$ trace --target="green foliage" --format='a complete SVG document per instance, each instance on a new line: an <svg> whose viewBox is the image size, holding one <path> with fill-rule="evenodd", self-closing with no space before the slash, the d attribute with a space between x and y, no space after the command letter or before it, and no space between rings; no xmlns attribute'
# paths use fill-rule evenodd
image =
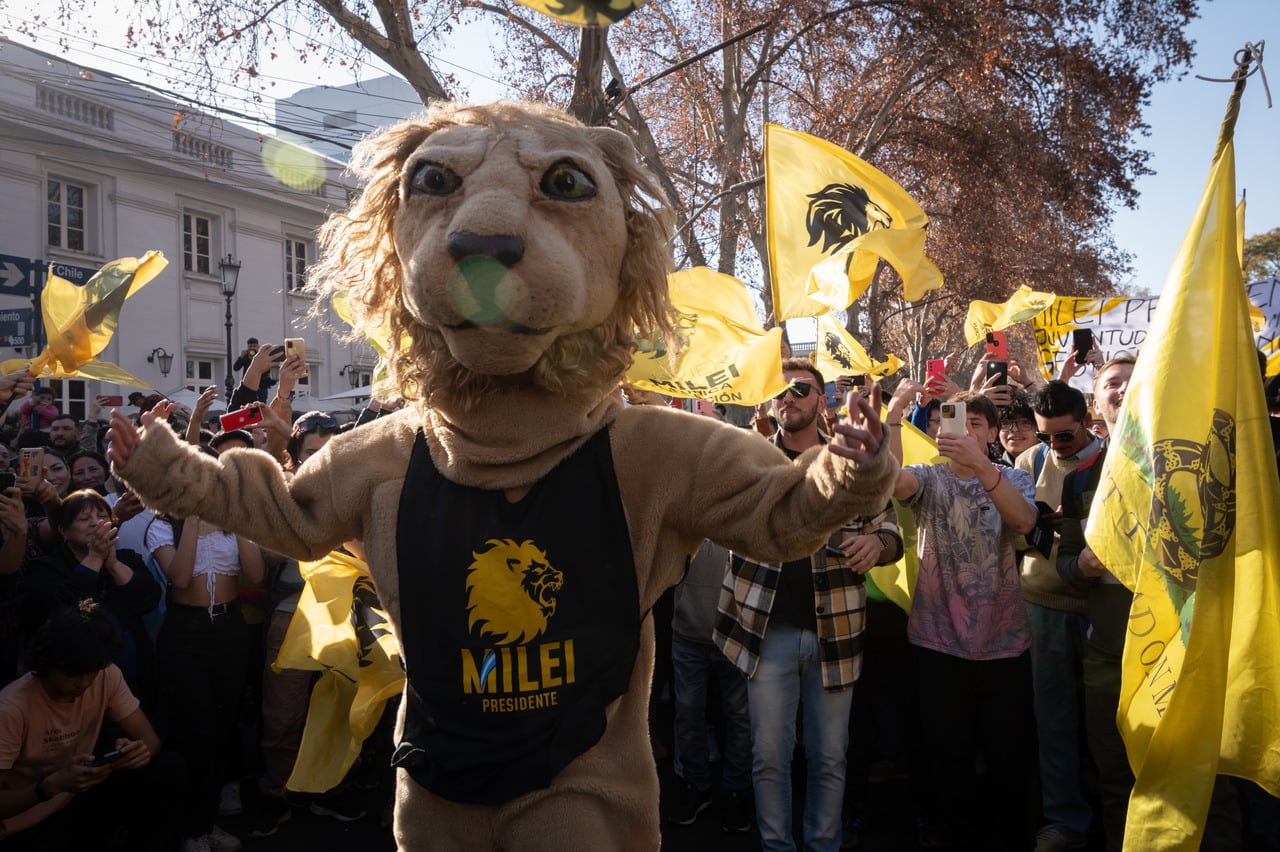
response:
<svg viewBox="0 0 1280 852"><path fill-rule="evenodd" d="M1250 282L1280 275L1280 227L1246 238L1244 243L1243 266L1245 281Z"/></svg>

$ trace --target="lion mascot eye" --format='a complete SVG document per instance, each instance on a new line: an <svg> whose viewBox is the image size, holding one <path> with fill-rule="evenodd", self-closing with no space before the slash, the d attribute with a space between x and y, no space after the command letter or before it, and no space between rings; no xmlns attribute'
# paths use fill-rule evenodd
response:
<svg viewBox="0 0 1280 852"><path fill-rule="evenodd" d="M552 165L543 176L540 183L540 189L549 197L572 201L580 201L590 199L596 195L596 184L586 173L569 161L561 161Z"/></svg>
<svg viewBox="0 0 1280 852"><path fill-rule="evenodd" d="M422 162L414 172L410 182L410 193L440 196L447 196L458 190L462 184L462 178L450 169L437 163L429 162Z"/></svg>

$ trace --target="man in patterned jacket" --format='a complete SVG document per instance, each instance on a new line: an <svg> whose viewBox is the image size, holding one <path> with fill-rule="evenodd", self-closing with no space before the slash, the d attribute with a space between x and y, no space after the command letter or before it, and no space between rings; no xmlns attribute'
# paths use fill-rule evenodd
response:
<svg viewBox="0 0 1280 852"><path fill-rule="evenodd" d="M861 635L865 621L865 574L871 567L898 559L903 546L890 505L875 518L855 518L834 534L829 545L808 557L782 564L757 563L733 553L719 603L714 640L731 662L747 675L752 739L752 776L762 851L795 850L792 829L791 761L795 745L797 708L803 702L807 775L803 832L806 849L833 850L839 848L852 687L861 671ZM793 460L827 442L818 429L818 416L825 404L824 383L820 372L803 358L788 358L782 362L788 386L773 402L773 413L780 429L769 439Z"/></svg>

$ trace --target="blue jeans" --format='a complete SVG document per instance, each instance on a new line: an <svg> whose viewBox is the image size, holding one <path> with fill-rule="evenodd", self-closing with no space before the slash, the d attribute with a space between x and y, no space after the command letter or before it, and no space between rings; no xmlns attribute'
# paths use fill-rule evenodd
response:
<svg viewBox="0 0 1280 852"><path fill-rule="evenodd" d="M1081 685L1088 622L1085 616L1028 603L1026 607L1032 635L1031 653L1035 714L1038 738L1043 815L1048 822L1063 825L1079 834L1088 833L1092 819L1092 811L1083 794L1080 745L1083 722L1081 711L1083 696Z"/></svg>
<svg viewBox="0 0 1280 852"><path fill-rule="evenodd" d="M724 740L721 788L728 792L746 791L751 781L751 738L745 675L729 662L715 645L688 642L673 636L672 653L675 706L674 729L674 762L676 774L686 782L704 791L711 787L710 754L706 708L708 685L713 677L717 680L720 692L724 729Z"/></svg>
<svg viewBox="0 0 1280 852"><path fill-rule="evenodd" d="M804 849L810 852L832 852L839 849L852 688L826 692L822 684L820 642L817 633L783 625L769 625L763 640L758 667L748 686L753 755L752 775L762 852L793 851L791 765L796 739L797 706L803 704L804 745L807 773L803 820Z"/></svg>

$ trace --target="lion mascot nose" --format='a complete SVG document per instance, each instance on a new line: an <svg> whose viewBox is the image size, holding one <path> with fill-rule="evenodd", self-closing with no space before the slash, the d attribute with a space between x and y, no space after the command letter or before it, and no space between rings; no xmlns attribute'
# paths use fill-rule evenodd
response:
<svg viewBox="0 0 1280 852"><path fill-rule="evenodd" d="M468 257L483 256L493 258L507 268L512 267L522 259L524 251L524 242L520 237L505 235L483 235L466 232L454 232L448 237L447 248L450 255L456 262Z"/></svg>

